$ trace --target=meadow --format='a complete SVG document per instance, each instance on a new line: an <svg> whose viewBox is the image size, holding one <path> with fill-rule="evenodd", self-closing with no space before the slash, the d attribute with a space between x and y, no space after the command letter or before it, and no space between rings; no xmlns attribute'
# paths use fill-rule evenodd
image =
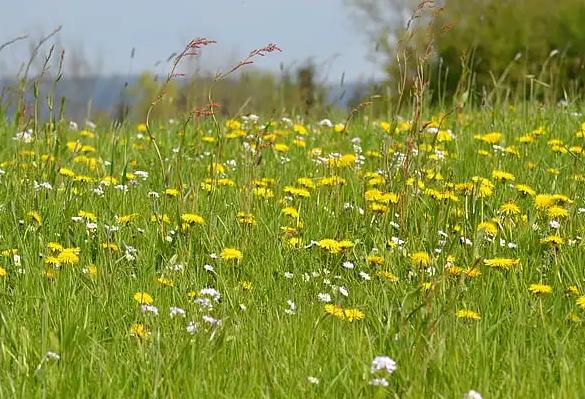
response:
<svg viewBox="0 0 585 399"><path fill-rule="evenodd" d="M0 397L323 398L580 398L585 390L583 371L585 300L584 114L574 105L540 106L535 102L522 105L428 113L420 124L405 118L375 118L365 112L348 119L240 116L228 120L212 114L187 124L171 121L129 125L54 123L19 132L7 119L0 122Z"/></svg>

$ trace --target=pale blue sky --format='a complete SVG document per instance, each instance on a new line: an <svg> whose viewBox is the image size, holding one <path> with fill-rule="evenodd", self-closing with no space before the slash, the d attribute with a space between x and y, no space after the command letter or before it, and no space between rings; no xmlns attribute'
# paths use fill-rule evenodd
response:
<svg viewBox="0 0 585 399"><path fill-rule="evenodd" d="M338 81L344 72L346 80L364 80L380 76L379 68L367 58L370 47L364 34L357 29L349 7L341 0L215 0L211 1L193 0L160 1L146 0L5 0L1 6L0 23L0 43L21 34L30 34L36 38L62 24L63 30L58 39L69 50L83 48L86 54L100 66L98 72L105 74L117 73L122 74L129 72L129 55L133 46L137 49L132 72L153 68L156 61L165 59L192 38L203 36L219 41L213 48L205 49L200 62L212 71L225 66L245 55L253 49L275 41L284 51L257 60L258 66L275 71L279 70L280 62L290 66L309 58L324 66L323 73L330 82ZM0 54L0 71L6 72L22 61L27 51L27 44L21 42Z"/></svg>

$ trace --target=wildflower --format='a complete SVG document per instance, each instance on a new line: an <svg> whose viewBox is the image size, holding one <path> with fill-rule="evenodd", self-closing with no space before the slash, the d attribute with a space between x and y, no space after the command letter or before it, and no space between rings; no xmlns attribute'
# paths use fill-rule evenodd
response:
<svg viewBox="0 0 585 399"><path fill-rule="evenodd" d="M236 261L236 262L240 261L243 257L243 255L241 251L235 248L224 248L219 255L221 259L228 261Z"/></svg>
<svg viewBox="0 0 585 399"><path fill-rule="evenodd" d="M327 313L341 319L344 319L345 317L344 313L344 309L336 305L332 304L326 304L324 308L326 313Z"/></svg>
<svg viewBox="0 0 585 399"><path fill-rule="evenodd" d="M310 192L307 190L303 188L299 188L291 186L285 186L283 190L284 192L293 196L302 198L306 198L310 197Z"/></svg>
<svg viewBox="0 0 585 399"><path fill-rule="evenodd" d="M500 142L503 137L503 134L499 132L493 132L486 134L482 135L478 135L474 136L474 138L488 144L496 144Z"/></svg>
<svg viewBox="0 0 585 399"><path fill-rule="evenodd" d="M411 262L414 266L425 267L429 266L431 263L431 259L429 254L425 252L417 252L410 255Z"/></svg>
<svg viewBox="0 0 585 399"><path fill-rule="evenodd" d="M60 356L58 353L52 351L48 351L44 356L44 359L48 360L52 360L59 361L61 357Z"/></svg>
<svg viewBox="0 0 585 399"><path fill-rule="evenodd" d="M581 295L581 296L577 298L576 303L581 309L585 310L585 295Z"/></svg>
<svg viewBox="0 0 585 399"><path fill-rule="evenodd" d="M205 221L203 217L197 214L190 213L186 213L181 215L181 220L185 223L189 225L196 224L202 225L206 222Z"/></svg>
<svg viewBox="0 0 585 399"><path fill-rule="evenodd" d="M477 231L482 231L486 234L492 237L494 237L497 235L498 229L496 224L492 222L481 222L477 227Z"/></svg>
<svg viewBox="0 0 585 399"><path fill-rule="evenodd" d="M221 325L222 321L221 319L217 319L213 317L207 315L203 315L205 316L202 316L203 321L204 321L213 327L217 327L217 326Z"/></svg>
<svg viewBox="0 0 585 399"><path fill-rule="evenodd" d="M370 281L371 279L370 275L367 273L363 271L362 270L359 274L361 278L367 281Z"/></svg>
<svg viewBox="0 0 585 399"><path fill-rule="evenodd" d="M196 323L192 321L190 321L186 328L186 330L189 334L193 335L198 331L198 327Z"/></svg>
<svg viewBox="0 0 585 399"><path fill-rule="evenodd" d="M332 301L331 295L327 293L319 293L318 296L319 301L323 302L328 303Z"/></svg>
<svg viewBox="0 0 585 399"><path fill-rule="evenodd" d="M567 295L579 296L580 292L577 286L573 285L572 285L568 287L566 291Z"/></svg>
<svg viewBox="0 0 585 399"><path fill-rule="evenodd" d="M550 245L552 247L557 248L565 243L564 239L561 237L557 235L550 235L540 240L542 244Z"/></svg>
<svg viewBox="0 0 585 399"><path fill-rule="evenodd" d="M370 265L375 265L379 266L384 264L384 258L380 256L374 255L369 255L371 256L367 256L366 259L367 263L372 264Z"/></svg>
<svg viewBox="0 0 585 399"><path fill-rule="evenodd" d="M42 223L42 218L40 214L38 212L34 211L31 211L27 213L27 217L31 220L35 222L37 225L41 225Z"/></svg>
<svg viewBox="0 0 585 399"><path fill-rule="evenodd" d="M515 180L515 176L511 173L499 170L493 170L492 173L492 177L494 180L498 180L504 182L510 181L514 181Z"/></svg>
<svg viewBox="0 0 585 399"><path fill-rule="evenodd" d="M520 264L520 260L518 259L504 258L494 258L490 259L485 259L484 262L486 265L494 268L507 269L511 269L511 268Z"/></svg>
<svg viewBox="0 0 585 399"><path fill-rule="evenodd" d="M78 257L79 249L77 248L65 248L58 254L57 259L59 264L75 264L79 262L79 255Z"/></svg>
<svg viewBox="0 0 585 399"><path fill-rule="evenodd" d="M156 316L158 316L158 309L156 306L144 303L140 305L140 307L141 311L145 313L151 313Z"/></svg>
<svg viewBox="0 0 585 399"><path fill-rule="evenodd" d="M150 334L147 330L144 324L138 323L134 323L130 328L129 332L131 336L134 336L139 338L144 339L148 338Z"/></svg>
<svg viewBox="0 0 585 399"><path fill-rule="evenodd" d="M133 297L134 300L141 304L145 304L150 305L153 303L153 299L151 295L145 292L136 292Z"/></svg>
<svg viewBox="0 0 585 399"><path fill-rule="evenodd" d="M185 317L186 315L186 313L184 309L177 307L170 307L169 310L169 315L171 318L176 317Z"/></svg>
<svg viewBox="0 0 585 399"><path fill-rule="evenodd" d="M352 269L354 268L354 264L353 263L349 261L344 261L346 262L343 262L342 266L347 269Z"/></svg>
<svg viewBox="0 0 585 399"><path fill-rule="evenodd" d="M308 376L307 379L307 380L310 384L317 385L321 382L320 381L318 378L312 376Z"/></svg>
<svg viewBox="0 0 585 399"><path fill-rule="evenodd" d="M550 285L544 284L531 284L529 287L529 291L534 294L540 295L541 294L548 294L552 293L552 288Z"/></svg>
<svg viewBox="0 0 585 399"><path fill-rule="evenodd" d="M536 194L535 190L533 190L530 186L522 184L518 184L516 185L515 186L516 190L521 193L521 194L527 196L525 195L535 196Z"/></svg>
<svg viewBox="0 0 585 399"><path fill-rule="evenodd" d="M381 386L386 387L389 385L388 381L384 378L375 378L377 379L372 379L369 383L369 385L376 386Z"/></svg>
<svg viewBox="0 0 585 399"><path fill-rule="evenodd" d="M499 211L501 213L507 216L516 215L521 213L521 210L519 206L513 202L508 202L500 206Z"/></svg>
<svg viewBox="0 0 585 399"><path fill-rule="evenodd" d="M174 286L174 282L170 279L164 277L160 277L156 280L158 284L164 287L172 287Z"/></svg>
<svg viewBox="0 0 585 399"><path fill-rule="evenodd" d="M363 312L358 309L352 309L344 309L343 312L345 319L350 322L362 320L365 316Z"/></svg>
<svg viewBox="0 0 585 399"><path fill-rule="evenodd" d="M287 302L288 308L284 310L286 314L292 315L296 313L297 307L295 303L291 300L289 299Z"/></svg>
<svg viewBox="0 0 585 399"><path fill-rule="evenodd" d="M236 216L236 220L241 224L248 225L254 225L256 224L256 220L254 215L250 213L242 212L238 212Z"/></svg>
<svg viewBox="0 0 585 399"><path fill-rule="evenodd" d="M464 394L464 395L463 399L483 399L480 393L474 390L471 390Z"/></svg>
<svg viewBox="0 0 585 399"><path fill-rule="evenodd" d="M547 214L549 218L554 219L563 218L567 218L569 215L569 211L564 208L560 206L552 206L547 209Z"/></svg>
<svg viewBox="0 0 585 399"><path fill-rule="evenodd" d="M377 271L376 274L377 276L386 280L389 282L394 283L398 281L398 277L392 273L387 271Z"/></svg>
<svg viewBox="0 0 585 399"><path fill-rule="evenodd" d="M174 188L168 188L164 190L164 194L170 197L176 197L180 195L180 191Z"/></svg>
<svg viewBox="0 0 585 399"><path fill-rule="evenodd" d="M464 309L460 310L459 310L455 313L457 318L461 318L470 320L474 320L476 321L481 319L480 315L476 312L472 310Z"/></svg>
<svg viewBox="0 0 585 399"><path fill-rule="evenodd" d="M97 221L97 217L94 213L82 210L81 209L78 213L78 217L79 217L86 220L87 221L91 222L95 222Z"/></svg>
<svg viewBox="0 0 585 399"><path fill-rule="evenodd" d="M298 218L299 217L299 213L295 208L291 207L286 207L281 210L281 212L285 215L290 216L294 218Z"/></svg>
<svg viewBox="0 0 585 399"><path fill-rule="evenodd" d="M397 366L395 361L389 357L385 356L376 356L373 360L371 366L371 373L376 373L383 370L389 374L392 374L396 370Z"/></svg>

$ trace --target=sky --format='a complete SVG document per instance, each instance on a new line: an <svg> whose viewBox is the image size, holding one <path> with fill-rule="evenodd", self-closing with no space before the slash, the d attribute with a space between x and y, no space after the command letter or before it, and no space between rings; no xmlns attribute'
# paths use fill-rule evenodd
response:
<svg viewBox="0 0 585 399"><path fill-rule="evenodd" d="M103 75L137 73L144 70L162 71L169 66L165 62L169 55L180 49L192 38L205 37L218 41L216 45L204 49L200 59L202 68L212 71L225 69L252 51L274 41L282 49L283 53L271 54L256 61L258 67L276 72L280 71L281 64L290 70L310 59L319 67L321 80L331 83L341 80L343 74L344 81L363 81L381 77L380 68L368 58L371 47L365 34L359 30L351 9L344 0L172 0L163 1L141 0L4 0L0 16L0 44L25 33L37 39L60 25L64 25L56 40L66 49L66 55L82 51L91 62L90 73ZM0 55L0 73L5 74L14 71L26 58L30 44L23 41L5 49ZM136 49L134 59L130 60L132 48ZM164 61L156 67L157 61Z"/></svg>

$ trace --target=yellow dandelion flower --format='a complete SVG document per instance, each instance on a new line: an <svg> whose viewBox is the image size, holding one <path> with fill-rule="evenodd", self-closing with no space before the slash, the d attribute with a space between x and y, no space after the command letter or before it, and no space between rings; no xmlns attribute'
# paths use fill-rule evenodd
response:
<svg viewBox="0 0 585 399"><path fill-rule="evenodd" d="M116 243L110 242L105 242L101 244L101 248L104 249L109 250L113 252L117 252L119 251L119 247Z"/></svg>
<svg viewBox="0 0 585 399"><path fill-rule="evenodd" d="M491 259L486 259L484 260L484 264L490 267L502 269L510 269L515 266L517 266L521 263L519 259L504 258L493 258Z"/></svg>
<svg viewBox="0 0 585 399"><path fill-rule="evenodd" d="M264 187L257 187L253 189L253 194L258 197L265 199L273 198L274 197L274 193L271 189Z"/></svg>
<svg viewBox="0 0 585 399"><path fill-rule="evenodd" d="M536 195L536 191L529 186L524 184L517 184L516 186L515 184L515 189L523 195L525 196L527 195L531 196L535 196Z"/></svg>
<svg viewBox="0 0 585 399"><path fill-rule="evenodd" d="M170 197L177 197L180 195L180 191L178 189L172 188L168 188L164 190L164 194Z"/></svg>
<svg viewBox="0 0 585 399"><path fill-rule="evenodd" d="M375 255L371 255L366 257L366 262L372 265L376 265L379 266L384 264L384 260L385 261L383 257Z"/></svg>
<svg viewBox="0 0 585 399"><path fill-rule="evenodd" d="M236 261L236 262L240 261L243 257L243 255L241 251L235 248L225 248L221 251L220 256L220 258L227 261Z"/></svg>
<svg viewBox="0 0 585 399"><path fill-rule="evenodd" d="M326 304L324 307L326 313L334 316L338 318L343 319L345 318L343 308L340 307L332 304Z"/></svg>
<svg viewBox="0 0 585 399"><path fill-rule="evenodd" d="M493 222L481 222L477 227L477 232L482 231L486 234L492 237L496 236L498 232L498 228L496 224Z"/></svg>
<svg viewBox="0 0 585 399"><path fill-rule="evenodd" d="M303 187L311 189L316 187L316 185L312 179L311 178L303 177L302 177L297 179L297 183Z"/></svg>
<svg viewBox="0 0 585 399"><path fill-rule="evenodd" d="M286 193L291 195L295 197L306 198L310 197L310 193L307 189L294 187L292 186L285 186L283 190Z"/></svg>
<svg viewBox="0 0 585 399"><path fill-rule="evenodd" d="M135 213L131 213L133 214L130 214L118 216L115 217L116 223L122 225L126 225L131 222L135 220L139 217L139 214Z"/></svg>
<svg viewBox="0 0 585 399"><path fill-rule="evenodd" d="M254 215L250 213L244 212L238 212L236 216L236 219L238 223L251 226L256 224L256 220Z"/></svg>
<svg viewBox="0 0 585 399"><path fill-rule="evenodd" d="M549 245L553 247L558 247L564 244L565 242L563 238L557 235L550 235L540 240L540 242L543 244Z"/></svg>
<svg viewBox="0 0 585 399"><path fill-rule="evenodd" d="M544 209L548 208L553 205L554 205L555 201L553 196L548 194L537 194L534 200L535 206L538 209Z"/></svg>
<svg viewBox="0 0 585 399"><path fill-rule="evenodd" d="M516 203L512 202L507 202L500 206L499 211L501 213L507 216L509 216L516 215L521 213L521 209L520 208Z"/></svg>
<svg viewBox="0 0 585 399"><path fill-rule="evenodd" d="M73 177L76 175L74 171L70 169L62 167L61 167L59 171L59 173L61 176L68 177Z"/></svg>
<svg viewBox="0 0 585 399"><path fill-rule="evenodd" d="M550 219L567 218L569 215L569 211L564 208L560 206L555 205L550 207L547 210L547 215Z"/></svg>
<svg viewBox="0 0 585 399"><path fill-rule="evenodd" d="M290 207L286 207L281 210L282 215L283 214L294 218L298 218L299 217L299 213L296 208Z"/></svg>
<svg viewBox="0 0 585 399"><path fill-rule="evenodd" d="M377 276L386 280L389 282L394 283L398 281L399 280L397 276L390 272L386 271L380 271L376 272L376 274Z"/></svg>
<svg viewBox="0 0 585 399"><path fill-rule="evenodd" d="M225 168L222 164L215 162L214 162L208 167L208 171L213 174L221 174L225 173Z"/></svg>
<svg viewBox="0 0 585 399"><path fill-rule="evenodd" d="M174 282L170 279L168 278L160 277L156 280L158 284L164 287L172 287L174 286Z"/></svg>
<svg viewBox="0 0 585 399"><path fill-rule="evenodd" d="M288 152L290 148L289 147L289 146L283 143L277 143L275 144L274 145L274 150L277 152Z"/></svg>
<svg viewBox="0 0 585 399"><path fill-rule="evenodd" d="M54 252L58 252L56 253L63 251L64 247L60 244L56 242L50 242L47 244L47 248L51 251Z"/></svg>
<svg viewBox="0 0 585 399"><path fill-rule="evenodd" d="M145 292L137 292L133 295L133 299L137 302L141 304L147 304L149 305L153 303L153 299L151 295Z"/></svg>
<svg viewBox="0 0 585 399"><path fill-rule="evenodd" d="M97 220L97 216L93 213L88 211L80 210L77 215L87 221L96 222Z"/></svg>
<svg viewBox="0 0 585 399"><path fill-rule="evenodd" d="M139 323L136 323L132 324L129 330L130 335L141 339L145 339L148 338L150 334L144 324Z"/></svg>
<svg viewBox="0 0 585 399"><path fill-rule="evenodd" d="M77 264L79 261L79 249L77 248L65 248L58 254L57 259L60 265L61 264Z"/></svg>
<svg viewBox="0 0 585 399"><path fill-rule="evenodd" d="M569 295L577 296L580 295L580 292L577 286L576 285L572 285L567 288L566 293Z"/></svg>
<svg viewBox="0 0 585 399"><path fill-rule="evenodd" d="M544 284L531 284L529 287L529 291L534 294L540 295L544 294L548 294L552 293L552 288L550 285Z"/></svg>
<svg viewBox="0 0 585 399"><path fill-rule="evenodd" d="M466 268L463 273L468 277L473 278L475 278L481 276L481 271L477 268Z"/></svg>
<svg viewBox="0 0 585 399"><path fill-rule="evenodd" d="M205 221L203 217L197 214L191 213L185 213L181 215L181 221L190 225L195 224L204 225Z"/></svg>
<svg viewBox="0 0 585 399"><path fill-rule="evenodd" d="M31 220L35 222L37 225L41 225L42 223L42 218L40 214L38 212L34 211L31 211L27 213L27 217Z"/></svg>
<svg viewBox="0 0 585 399"><path fill-rule="evenodd" d="M581 295L581 296L577 298L576 303L580 308L585 310L585 295Z"/></svg>
<svg viewBox="0 0 585 399"><path fill-rule="evenodd" d="M499 132L493 132L482 135L478 135L474 136L474 138L485 143L491 144L495 144L499 143L502 139L503 138L503 134Z"/></svg>
<svg viewBox="0 0 585 399"><path fill-rule="evenodd" d="M414 266L425 267L429 266L431 263L431 259L430 255L426 252L420 251L422 252L417 252L410 255L411 262Z"/></svg>
<svg viewBox="0 0 585 399"><path fill-rule="evenodd" d="M472 310L466 309L460 309L462 310L457 310L455 314L457 318L465 319L470 320L477 321L481 319L481 316L476 312Z"/></svg>
<svg viewBox="0 0 585 399"><path fill-rule="evenodd" d="M7 270L5 268L0 266L0 277L6 277L8 274Z"/></svg>
<svg viewBox="0 0 585 399"><path fill-rule="evenodd" d="M343 312L346 320L350 322L357 321L361 320L365 318L365 315L361 310L353 308L349 308L351 309L344 309Z"/></svg>
<svg viewBox="0 0 585 399"><path fill-rule="evenodd" d="M155 215L151 216L151 222L155 222L170 223L171 221L170 217L166 214L153 214Z"/></svg>

